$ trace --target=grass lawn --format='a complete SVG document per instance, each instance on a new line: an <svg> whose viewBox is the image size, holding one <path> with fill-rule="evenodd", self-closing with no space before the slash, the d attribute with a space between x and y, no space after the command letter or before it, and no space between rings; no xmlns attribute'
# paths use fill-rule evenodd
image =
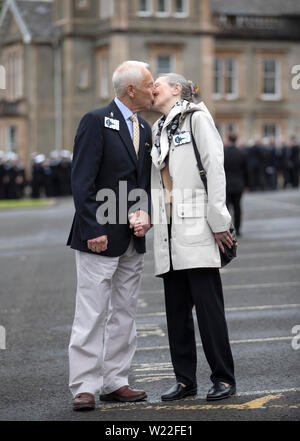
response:
<svg viewBox="0 0 300 441"><path fill-rule="evenodd" d="M42 207L50 206L54 205L54 200L52 199L22 199L20 200L0 200L0 210L16 209Z"/></svg>

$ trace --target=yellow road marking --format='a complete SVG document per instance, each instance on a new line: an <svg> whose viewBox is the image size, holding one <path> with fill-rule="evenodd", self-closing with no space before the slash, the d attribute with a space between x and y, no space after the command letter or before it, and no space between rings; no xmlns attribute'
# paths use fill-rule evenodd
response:
<svg viewBox="0 0 300 441"><path fill-rule="evenodd" d="M106 412L115 409L126 411L137 410L138 407L142 410L151 410L155 411L166 410L215 410L220 409L225 410L229 409L242 410L249 410L264 409L272 407L277 407L281 408L285 407L292 408L300 408L300 405L273 405L267 406L265 405L271 401L276 400L282 398L283 394L282 393L275 395L268 395L250 401L242 404L210 404L188 405L190 404L182 405L148 405L142 406L140 402L139 406L133 405L129 407L105 406L100 408L101 412Z"/></svg>

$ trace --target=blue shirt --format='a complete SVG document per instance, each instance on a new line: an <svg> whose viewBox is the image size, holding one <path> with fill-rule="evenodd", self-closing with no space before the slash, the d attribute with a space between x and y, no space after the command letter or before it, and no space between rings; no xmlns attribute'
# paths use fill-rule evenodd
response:
<svg viewBox="0 0 300 441"><path fill-rule="evenodd" d="M125 105L116 97L114 100L119 109L123 116L127 124L130 135L133 140L133 124L130 118L133 114L131 110Z"/></svg>

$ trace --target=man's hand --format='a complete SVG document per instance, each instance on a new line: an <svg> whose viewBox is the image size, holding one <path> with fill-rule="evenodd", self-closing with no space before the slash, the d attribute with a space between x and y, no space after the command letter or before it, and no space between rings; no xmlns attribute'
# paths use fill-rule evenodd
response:
<svg viewBox="0 0 300 441"><path fill-rule="evenodd" d="M227 231L218 233L214 233L214 236L219 247L222 252L224 253L224 248L223 243L225 244L230 248L232 247L233 243L233 239L231 234L229 230Z"/></svg>
<svg viewBox="0 0 300 441"><path fill-rule="evenodd" d="M88 240L87 244L89 249L94 252L97 253L99 253L107 250L108 244L107 236L105 235L94 239Z"/></svg>
<svg viewBox="0 0 300 441"><path fill-rule="evenodd" d="M131 229L134 228L134 233L136 237L144 237L150 228L151 227L151 223L149 214L141 210L138 210L138 211L129 215L130 227Z"/></svg>

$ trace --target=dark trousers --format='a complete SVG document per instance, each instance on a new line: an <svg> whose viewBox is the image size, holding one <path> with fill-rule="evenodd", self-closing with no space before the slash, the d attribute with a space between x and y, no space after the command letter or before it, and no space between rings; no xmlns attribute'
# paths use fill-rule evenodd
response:
<svg viewBox="0 0 300 441"><path fill-rule="evenodd" d="M237 234L241 233L240 232L241 221L242 217L241 204L242 193L227 193L226 203L229 210L231 206L233 208L234 218L234 224Z"/></svg>
<svg viewBox="0 0 300 441"><path fill-rule="evenodd" d="M197 354L192 309L195 304L199 329L204 352L212 373L210 378L212 382L219 381L235 384L234 367L224 309L223 292L219 270L214 268L202 269L202 268L173 271L173 269L163 276L169 342L172 361L177 381L189 385L196 382Z"/></svg>

